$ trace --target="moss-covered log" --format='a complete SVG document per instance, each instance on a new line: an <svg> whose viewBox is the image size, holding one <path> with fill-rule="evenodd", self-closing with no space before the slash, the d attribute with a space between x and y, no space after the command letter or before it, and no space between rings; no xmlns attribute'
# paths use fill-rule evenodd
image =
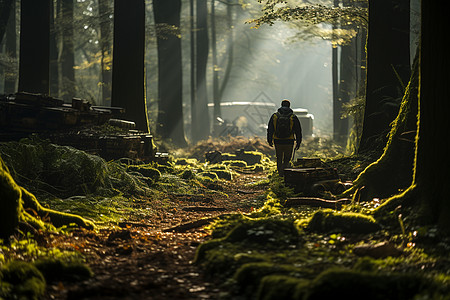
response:
<svg viewBox="0 0 450 300"><path fill-rule="evenodd" d="M50 223L57 227L74 223L79 226L91 229L95 227L91 221L86 220L79 216L55 211L44 207L39 203L35 196L22 187L17 184L12 177L7 167L0 157L0 238L5 239L14 233L20 222L24 222L29 224L38 229L43 229L49 226Z"/></svg>

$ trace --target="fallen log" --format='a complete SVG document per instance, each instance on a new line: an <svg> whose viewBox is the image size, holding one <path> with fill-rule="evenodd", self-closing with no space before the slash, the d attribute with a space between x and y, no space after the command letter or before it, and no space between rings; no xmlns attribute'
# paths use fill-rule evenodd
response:
<svg viewBox="0 0 450 300"><path fill-rule="evenodd" d="M342 207L342 205L348 204L352 201L351 200L346 198L337 200L328 200L320 198L312 197L295 197L291 198L287 198L283 206L286 207L295 207L305 205L315 207L330 208L340 210Z"/></svg>

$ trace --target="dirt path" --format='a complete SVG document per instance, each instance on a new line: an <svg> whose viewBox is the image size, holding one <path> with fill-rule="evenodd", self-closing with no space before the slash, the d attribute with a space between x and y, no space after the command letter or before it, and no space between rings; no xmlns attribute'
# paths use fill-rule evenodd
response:
<svg viewBox="0 0 450 300"><path fill-rule="evenodd" d="M76 249L85 255L88 263L95 275L91 279L76 283L49 282L45 299L217 299L222 292L216 283L204 277L198 266L192 263L197 246L208 238L208 233L201 227L197 227L196 220L214 217L224 213L247 212L261 205L263 201L258 196L264 193L264 187L245 189L246 184L264 179L264 174L240 175L223 186L223 192L212 198L204 199L182 195L170 195L169 205L153 217L142 220L132 220L121 223L119 228L102 229L98 232L76 231L68 236L51 236L48 243L59 248ZM182 224L189 224L195 228L188 229L178 226Z"/></svg>

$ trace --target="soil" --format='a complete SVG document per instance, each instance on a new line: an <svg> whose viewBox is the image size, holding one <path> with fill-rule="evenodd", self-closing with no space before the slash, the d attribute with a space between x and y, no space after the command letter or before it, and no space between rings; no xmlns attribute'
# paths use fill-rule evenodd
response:
<svg viewBox="0 0 450 300"><path fill-rule="evenodd" d="M263 204L258 198L266 190L262 186L243 189L247 183L259 181L265 178L265 174L242 174L232 181L223 184L223 192L213 198L189 197L185 195L170 195L169 205L147 219L129 219L113 227L101 229L97 231L77 230L65 235L50 235L42 237L47 245L65 249L75 249L83 253L94 274L92 278L79 282L48 282L45 299L218 299L223 292L220 283L204 276L200 267L192 262L198 245L209 238L209 232L204 228L204 218L208 221L221 214L247 212Z"/></svg>

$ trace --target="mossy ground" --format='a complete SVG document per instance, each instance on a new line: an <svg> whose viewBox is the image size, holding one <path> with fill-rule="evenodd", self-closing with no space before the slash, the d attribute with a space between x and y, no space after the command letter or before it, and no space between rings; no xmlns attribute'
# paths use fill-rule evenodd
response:
<svg viewBox="0 0 450 300"><path fill-rule="evenodd" d="M283 181L274 171L274 164L264 155L261 163L251 166L242 161L218 164L205 163L201 158L171 158L167 165L148 164L127 160L106 162L68 147L48 146L45 141L25 140L23 145L3 145L0 149L18 178L21 162L14 162L19 148L36 159L36 164L20 182L35 194L44 207L79 215L95 223L97 231L92 234L84 233L72 225L62 227L68 238L57 238L71 243L59 242L65 250L40 242L40 234L33 237L19 234L8 244L4 242L0 257L0 263L4 266L17 260L29 262L48 282L57 269L72 270L76 275L67 280L75 280L91 274L88 268L83 268L83 256L94 250L102 258L103 248L91 248L93 242L99 242L98 236L119 228L125 232L132 226L138 226L128 233L129 241L116 242L105 236L106 247L115 247L113 257L137 253L146 247L153 249L171 235L156 234L151 231L193 220L194 216L182 211L184 207L200 207L231 206L235 212L215 213L216 221L203 229L210 233L210 240L198 246L195 264L213 280L219 281L227 293L220 295L225 299L237 296L260 299L300 299L316 299L333 280L333 276L351 281L355 276L362 287L361 292L377 290L376 282L391 286L398 282L397 293L403 295L417 294L437 297L448 292L450 261L445 255L450 248L449 241L443 239L433 227L418 226L409 222L409 215L391 211L388 223L373 213L381 201L353 202L340 212L304 207L284 209L283 200L294 195L293 190L284 186ZM402 256L375 259L359 257L352 251L356 246L376 244L381 241L387 241L402 249ZM81 175L74 187L69 186L59 189L59 184L67 172L73 172L79 158L87 169L99 170L97 175ZM361 166L369 164L365 159L357 158L351 160L327 161L332 165L346 164L346 176L351 179ZM66 166L59 173L52 169L49 176L43 176L54 164ZM330 293L347 293L345 282L338 288L330 289ZM33 276L36 286L36 296L40 293L40 275ZM246 184L238 185L244 173L248 172ZM12 293L10 287L2 285L2 293ZM73 232L83 237L83 241L75 242ZM189 242L185 249L190 249L198 244ZM158 254L151 252L142 252L145 257ZM171 251L179 247L174 240ZM68 154L81 157L67 159ZM251 174L264 174L253 179ZM413 288L408 285L409 281L416 283ZM415 274L411 278L400 274ZM42 149L50 152L47 158ZM261 191L252 197L253 190Z"/></svg>
<svg viewBox="0 0 450 300"><path fill-rule="evenodd" d="M229 299L240 295L250 299L321 299L338 295L354 299L358 298L371 299L410 299L416 297L427 297L439 299L446 296L450 291L450 260L442 255L450 246L450 240L443 239L439 246L434 245L433 239L438 239L435 229L428 227L415 227L406 216L399 215L392 211L395 222L390 221L373 214L380 202L358 203L354 202L339 212L328 209L282 208L283 199L290 196L292 192L283 187L282 182L274 174L269 179L265 205L252 213L227 216L218 220L210 226L212 239L201 245L197 250L196 262L213 278L220 277L229 291ZM353 252L354 247L362 245L372 245L385 240L394 245L401 254L393 258L388 252L381 258L360 257Z"/></svg>

